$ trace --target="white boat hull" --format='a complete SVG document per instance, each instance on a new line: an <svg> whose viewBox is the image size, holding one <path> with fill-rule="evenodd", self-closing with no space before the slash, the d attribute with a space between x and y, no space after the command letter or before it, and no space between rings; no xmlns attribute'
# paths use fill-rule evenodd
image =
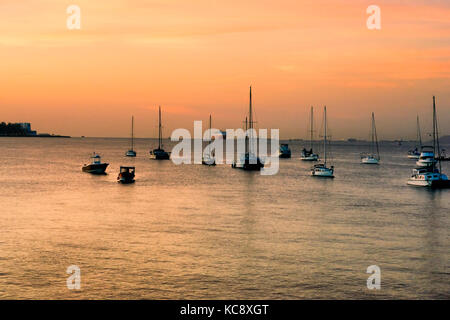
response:
<svg viewBox="0 0 450 320"><path fill-rule="evenodd" d="M301 159L303 161L318 161L318 155L314 154L313 155L307 156L301 156L300 160Z"/></svg>
<svg viewBox="0 0 450 320"><path fill-rule="evenodd" d="M411 159L417 159L415 160L419 159L420 155L408 155L408 158Z"/></svg>
<svg viewBox="0 0 450 320"><path fill-rule="evenodd" d="M420 160L416 162L416 165L419 167L429 167L433 165L436 161L426 161Z"/></svg>
<svg viewBox="0 0 450 320"><path fill-rule="evenodd" d="M363 157L365 158L361 158L361 163L364 164L379 164L379 160L377 158L369 157Z"/></svg>
<svg viewBox="0 0 450 320"><path fill-rule="evenodd" d="M311 171L311 175L317 177L323 177L334 178L334 169L328 168L313 168Z"/></svg>
<svg viewBox="0 0 450 320"><path fill-rule="evenodd" d="M411 178L407 182L408 185L415 186L426 187L430 187L431 185L431 181L424 180L420 180Z"/></svg>

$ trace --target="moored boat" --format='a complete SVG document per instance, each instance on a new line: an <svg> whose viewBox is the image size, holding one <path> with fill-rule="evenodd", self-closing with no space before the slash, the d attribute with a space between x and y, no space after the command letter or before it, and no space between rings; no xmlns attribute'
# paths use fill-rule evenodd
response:
<svg viewBox="0 0 450 320"><path fill-rule="evenodd" d="M438 189L445 188L450 188L450 181L446 175L442 173L441 160L441 150L439 144L439 135L437 121L435 97L433 95L433 146L424 146L420 157L417 163L418 167L414 169L412 176L408 179L407 184L413 186L425 187ZM437 149L438 156L436 161L435 154Z"/></svg>
<svg viewBox="0 0 450 320"><path fill-rule="evenodd" d="M378 142L375 121L375 117L373 111L372 113L372 117L371 138L371 152L367 154L362 154L361 157L361 163L364 164L379 164L380 158Z"/></svg>
<svg viewBox="0 0 450 320"><path fill-rule="evenodd" d="M135 182L134 177L135 179L135 168L134 166L130 167L126 166L121 166L120 169L119 176L118 174L117 181L120 183L126 184L133 183Z"/></svg>
<svg viewBox="0 0 450 320"><path fill-rule="evenodd" d="M232 168L236 168L250 171L254 171L261 170L264 166L264 164L253 149L254 148L253 139L254 139L253 134L253 126L254 122L253 122L252 99L252 91L250 86L249 110L249 114L248 129L246 120L246 130L249 135L246 134L245 139L245 150L244 154L238 155L238 159L232 162Z"/></svg>
<svg viewBox="0 0 450 320"><path fill-rule="evenodd" d="M136 157L136 151L134 151L134 118L132 115L132 119L131 136L131 146L130 150L127 151L126 154L127 157Z"/></svg>
<svg viewBox="0 0 450 320"><path fill-rule="evenodd" d="M86 164L82 167L82 171L85 172L93 174L104 174L109 164L107 163L103 163L102 164L100 155L99 155L94 152L92 158L91 156L92 161L90 164Z"/></svg>
<svg viewBox="0 0 450 320"><path fill-rule="evenodd" d="M318 161L319 155L313 152L313 148L314 130L314 119L313 114L314 116L313 110L313 106L311 106L310 117L310 146L309 144L310 149L308 150L305 148L302 149L301 155L300 159L303 161Z"/></svg>
<svg viewBox="0 0 450 320"><path fill-rule="evenodd" d="M158 136L158 148L154 149L155 150L150 151L151 158L155 160L169 160L170 158L170 153L165 151L163 148L162 141L162 133L161 114L161 107L159 107L159 117Z"/></svg>
<svg viewBox="0 0 450 320"><path fill-rule="evenodd" d="M291 158L291 151L288 145L289 144L281 144L279 150L279 158Z"/></svg>
<svg viewBox="0 0 450 320"><path fill-rule="evenodd" d="M324 154L323 163L317 164L312 167L311 171L311 175L315 177L335 178L334 177L334 166L327 167L327 120L326 105L324 108Z"/></svg>
<svg viewBox="0 0 450 320"><path fill-rule="evenodd" d="M214 150L213 152L208 146L205 150L202 159L202 163L203 165L214 166L216 165ZM211 133L212 123L212 117L210 114L209 121L209 131L210 133L209 138L210 143L212 139Z"/></svg>
<svg viewBox="0 0 450 320"><path fill-rule="evenodd" d="M416 140L416 144L415 148L408 151L408 158L411 159L419 159L420 155L420 151L418 150L422 147L422 143L420 127L419 116L417 116L417 127Z"/></svg>

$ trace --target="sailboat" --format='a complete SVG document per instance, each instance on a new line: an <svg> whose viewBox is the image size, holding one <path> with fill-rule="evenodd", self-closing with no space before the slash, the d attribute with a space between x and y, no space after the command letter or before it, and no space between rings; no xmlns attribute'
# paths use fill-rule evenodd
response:
<svg viewBox="0 0 450 320"><path fill-rule="evenodd" d="M158 148L153 150L154 151L150 151L151 158L155 159L156 160L169 160L170 158L170 154L163 149L162 140L162 132L161 113L161 107L159 107L159 117L158 136Z"/></svg>
<svg viewBox="0 0 450 320"><path fill-rule="evenodd" d="M417 116L417 127L416 140L416 144L415 149L409 150L408 153L408 158L413 159L419 159L420 155L421 152L418 150L422 148L422 145L421 132L420 127L419 116Z"/></svg>
<svg viewBox="0 0 450 320"><path fill-rule="evenodd" d="M253 127L254 121L253 123L252 102L252 96L251 85L250 88L249 109L248 128L251 132L249 133L250 137L246 135L245 140L245 150L244 154L238 155L238 159L232 163L232 168L237 168L245 170L259 170L264 167L264 165L260 158L257 155L253 149ZM247 119L246 121L246 130L247 128Z"/></svg>
<svg viewBox="0 0 450 320"><path fill-rule="evenodd" d="M136 151L134 151L134 118L132 115L131 137L131 149L126 152L126 156L129 157L136 157Z"/></svg>
<svg viewBox="0 0 450 320"><path fill-rule="evenodd" d="M300 159L304 161L317 161L319 156L318 155L318 154L313 153L313 135L314 131L313 110L313 106L311 106L310 121L310 150L308 150L305 148L303 148Z"/></svg>
<svg viewBox="0 0 450 320"><path fill-rule="evenodd" d="M215 156L213 152L211 152L209 145L207 149L206 149L202 159L202 164L205 165L213 166L216 165L215 160ZM212 118L210 114L209 121L209 133L210 133L209 137L209 141L211 141L212 137L211 136Z"/></svg>
<svg viewBox="0 0 450 320"><path fill-rule="evenodd" d="M379 149L376 130L375 119L374 113L372 111L372 130L371 135L372 139L371 144L371 153L367 154L363 154L361 157L361 163L364 164L378 164L380 160ZM376 150L376 155L375 153Z"/></svg>
<svg viewBox="0 0 450 320"><path fill-rule="evenodd" d="M317 177L321 177L334 178L334 166L328 167L327 166L327 120L326 105L324 108L324 154L323 163L315 164L311 170L311 175Z"/></svg>
<svg viewBox="0 0 450 320"><path fill-rule="evenodd" d="M441 154L439 142L439 136L437 118L435 102L435 98L433 95L433 145L431 150L429 146L424 155L424 149L421 154L418 163L423 158L429 159L430 155L432 160L436 160L435 159L436 150L438 154L437 161L427 161L431 165L424 166L420 166L414 169L413 170L413 174L407 182L408 185L425 187L436 188L450 188L450 181L446 175L442 173L441 160Z"/></svg>

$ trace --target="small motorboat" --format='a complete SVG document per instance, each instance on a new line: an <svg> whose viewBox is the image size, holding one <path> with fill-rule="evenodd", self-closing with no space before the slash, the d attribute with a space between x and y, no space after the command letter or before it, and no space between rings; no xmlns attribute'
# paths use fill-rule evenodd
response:
<svg viewBox="0 0 450 320"><path fill-rule="evenodd" d="M282 144L280 145L279 154L279 158L291 158L291 151L288 145L289 144Z"/></svg>
<svg viewBox="0 0 450 320"><path fill-rule="evenodd" d="M102 164L100 155L99 155L94 152L92 158L91 156L92 162L91 164L86 164L82 167L82 171L85 172L93 174L105 174L106 168L107 168L109 164L107 163L103 163Z"/></svg>
<svg viewBox="0 0 450 320"><path fill-rule="evenodd" d="M134 177L135 179L135 167L133 166L134 167L121 166L120 169L119 176L118 174L117 181L120 183L126 184L133 183L135 182Z"/></svg>

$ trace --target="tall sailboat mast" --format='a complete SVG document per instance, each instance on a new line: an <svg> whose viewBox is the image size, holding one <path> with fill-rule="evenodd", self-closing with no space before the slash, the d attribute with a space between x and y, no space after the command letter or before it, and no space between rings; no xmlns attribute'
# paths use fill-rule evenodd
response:
<svg viewBox="0 0 450 320"><path fill-rule="evenodd" d="M420 126L419 116L417 116L417 138L416 136L418 145L420 148L422 145L421 133Z"/></svg>
<svg viewBox="0 0 450 320"><path fill-rule="evenodd" d="M375 145L374 128L374 114L372 111L371 128L371 137L372 141L371 146L371 153L374 154L375 154Z"/></svg>
<svg viewBox="0 0 450 320"><path fill-rule="evenodd" d="M209 140L213 139L212 138L211 132L212 124L212 118L210 113L209 120Z"/></svg>
<svg viewBox="0 0 450 320"><path fill-rule="evenodd" d="M159 131L158 135L159 133L158 140L159 144L158 145L158 149L161 149L162 145L162 135L161 118L161 108L159 105Z"/></svg>
<svg viewBox="0 0 450 320"><path fill-rule="evenodd" d="M310 119L311 123L310 124L310 147L312 151L313 137L313 124L314 126L313 117L313 106L311 106L311 110Z"/></svg>
<svg viewBox="0 0 450 320"><path fill-rule="evenodd" d="M252 104L252 88L250 85L249 100L249 114L248 129L250 129L248 143L248 152L251 153L253 152L252 148L253 142L253 123Z"/></svg>
<svg viewBox="0 0 450 320"><path fill-rule="evenodd" d="M326 168L327 154L326 150L327 140L327 121L326 106L324 106L324 164Z"/></svg>
<svg viewBox="0 0 450 320"><path fill-rule="evenodd" d="M439 135L438 128L436 111L435 100L435 96L433 96L433 142L434 154L438 156L439 171L440 173L442 172L441 163L441 157L439 141ZM436 154L436 150L437 148L437 152Z"/></svg>
<svg viewBox="0 0 450 320"><path fill-rule="evenodd" d="M132 128L131 132L132 130L131 135L131 150L134 150L134 116L132 116Z"/></svg>
<svg viewBox="0 0 450 320"><path fill-rule="evenodd" d="M377 136L376 126L374 113L372 111L372 149L376 148L377 159L380 160L379 149L378 141ZM371 152L374 154L375 149Z"/></svg>

